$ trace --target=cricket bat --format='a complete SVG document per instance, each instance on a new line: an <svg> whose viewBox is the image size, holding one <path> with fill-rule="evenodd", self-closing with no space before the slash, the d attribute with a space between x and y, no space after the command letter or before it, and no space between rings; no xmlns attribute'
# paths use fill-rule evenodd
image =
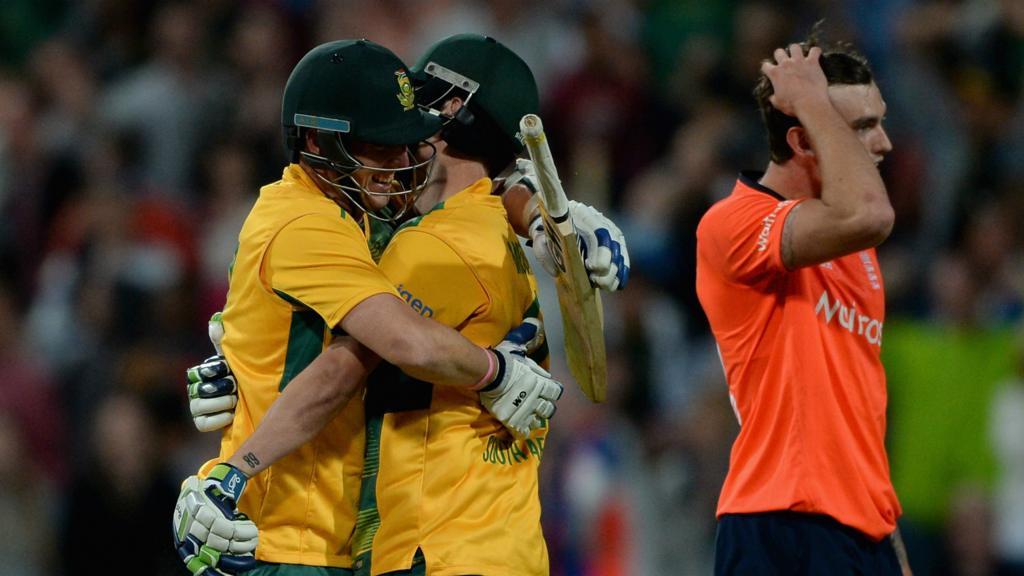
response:
<svg viewBox="0 0 1024 576"><path fill-rule="evenodd" d="M591 285L579 247L577 234L572 222L568 203L539 116L530 113L521 119L520 130L537 174L541 211L549 243L558 271L555 281L563 321L564 341L568 367L584 394L594 402L604 402L606 395L607 370L603 323L603 311L598 290Z"/></svg>

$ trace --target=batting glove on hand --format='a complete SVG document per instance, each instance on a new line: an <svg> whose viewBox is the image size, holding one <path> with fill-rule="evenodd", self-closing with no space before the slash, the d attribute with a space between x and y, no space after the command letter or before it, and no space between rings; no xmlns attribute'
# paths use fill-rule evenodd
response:
<svg viewBox="0 0 1024 576"><path fill-rule="evenodd" d="M203 363L187 369L187 391L190 409L195 427L203 433L226 427L233 421L234 408L238 401L236 380L222 353L220 343L224 333L220 311L209 320L209 334L217 355L206 359Z"/></svg>
<svg viewBox="0 0 1024 576"><path fill-rule="evenodd" d="M531 192L536 193L538 189L536 174L533 163L530 159L516 158L515 167L503 178L502 187L507 190L518 184L527 187Z"/></svg>
<svg viewBox="0 0 1024 576"><path fill-rule="evenodd" d="M505 338L494 348L500 350L523 357L528 356L539 350L545 342L546 336L543 323L539 318L525 318L521 324L506 334Z"/></svg>
<svg viewBox="0 0 1024 576"><path fill-rule="evenodd" d="M569 200L569 212L580 241L579 248L592 285L607 291L614 291L623 289L628 281L630 261L624 237L620 229L609 219L592 207L575 201ZM557 268L544 227L543 219L539 215L531 223L529 228L530 242L538 261L547 273L554 277L557 273Z"/></svg>
<svg viewBox="0 0 1024 576"><path fill-rule="evenodd" d="M245 515L239 512L236 504L244 489L247 479L243 473L229 464L224 463L214 466L206 480L201 480L196 476L191 476L186 480L176 503L173 519L173 525L176 548L180 557L193 575L215 576L240 572L254 568L256 563L253 553L258 543L258 531L254 523Z"/></svg>
<svg viewBox="0 0 1024 576"><path fill-rule="evenodd" d="M555 414L555 403L563 393L563 385L551 378L550 374L529 358L500 348L496 348L489 351L495 355L497 363L497 375L492 383L479 392L481 404L518 437L527 438L533 430L543 426L544 421Z"/></svg>

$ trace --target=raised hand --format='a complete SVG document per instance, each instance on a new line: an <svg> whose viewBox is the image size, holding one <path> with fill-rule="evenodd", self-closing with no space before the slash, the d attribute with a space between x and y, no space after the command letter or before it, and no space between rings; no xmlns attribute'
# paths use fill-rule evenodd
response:
<svg viewBox="0 0 1024 576"><path fill-rule="evenodd" d="M770 79L774 93L770 98L771 104L780 111L790 116L798 117L802 106L810 103L831 105L828 95L828 83L820 64L821 51L820 47L811 47L805 55L800 44L791 44L787 50L780 48L774 51L774 62L765 60L762 64L761 71Z"/></svg>

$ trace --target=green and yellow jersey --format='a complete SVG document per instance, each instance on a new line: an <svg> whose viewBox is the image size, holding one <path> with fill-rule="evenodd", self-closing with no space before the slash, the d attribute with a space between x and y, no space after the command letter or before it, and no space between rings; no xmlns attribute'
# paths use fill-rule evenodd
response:
<svg viewBox="0 0 1024 576"><path fill-rule="evenodd" d="M368 245L368 222L358 223L325 196L299 165L286 167L282 180L264 187L241 231L223 318L225 329L223 350L239 384L239 398L233 422L223 434L219 459L207 463L200 472L203 476L213 464L231 456L252 433L286 385L321 353L341 319L360 301L379 293L395 294L394 288L376 266ZM260 527L260 540L255 557L265 562L336 567L351 566L350 541L355 522L364 449L365 424L362 403L352 401L317 437L251 480L238 506Z"/></svg>
<svg viewBox="0 0 1024 576"><path fill-rule="evenodd" d="M367 448L359 522L353 544L356 569L366 570L364 554L372 548L372 575L409 569L418 548L423 552L429 574L440 576L463 574L548 574L548 555L541 528L538 489L538 469L548 428L537 430L528 440L518 441L480 404L476 392L432 385L403 377L391 367L381 366L371 378L366 396ZM527 316L539 316L535 279L498 197L491 196L491 180L482 179L396 231L379 264L414 311L454 328L479 346L493 346ZM546 361L546 346L539 353L539 360Z"/></svg>

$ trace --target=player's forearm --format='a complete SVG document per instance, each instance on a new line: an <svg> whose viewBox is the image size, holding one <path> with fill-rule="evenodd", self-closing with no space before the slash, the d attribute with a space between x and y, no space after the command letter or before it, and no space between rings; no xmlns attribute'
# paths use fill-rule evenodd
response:
<svg viewBox="0 0 1024 576"><path fill-rule="evenodd" d="M376 365L377 357L354 342L340 342L331 346L290 382L273 404L255 431L227 462L252 477L314 438L353 397L368 373Z"/></svg>
<svg viewBox="0 0 1024 576"><path fill-rule="evenodd" d="M837 218L852 235L864 235L869 245L876 245L885 239L891 230L893 222L893 211L884 184L873 160L853 131L830 102L824 100L803 106L797 114L808 133L817 158L822 182L821 202L835 212Z"/></svg>
<svg viewBox="0 0 1024 576"><path fill-rule="evenodd" d="M493 356L452 329L437 322L424 318L413 310L403 301L388 293L370 297L358 304L342 320L340 328L388 362L398 367L410 376L436 384L470 388L478 383L489 371Z"/></svg>
<svg viewBox="0 0 1024 576"><path fill-rule="evenodd" d="M419 327L418 336L410 345L397 365L406 373L415 378L441 385L468 388L477 384L489 374L493 376L493 360L491 353L474 344L454 330L437 322L424 320Z"/></svg>
<svg viewBox="0 0 1024 576"><path fill-rule="evenodd" d="M510 224L517 235L524 238L529 238L529 226L535 216L539 215L539 207L535 195L525 186L519 184L502 191L502 199Z"/></svg>

